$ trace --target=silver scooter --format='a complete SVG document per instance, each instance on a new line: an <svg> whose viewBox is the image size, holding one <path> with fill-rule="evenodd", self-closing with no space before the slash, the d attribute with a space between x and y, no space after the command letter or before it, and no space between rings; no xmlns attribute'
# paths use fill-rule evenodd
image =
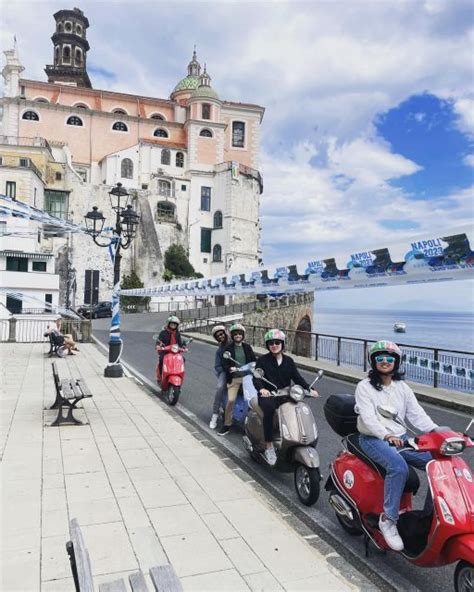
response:
<svg viewBox="0 0 474 592"><path fill-rule="evenodd" d="M274 415L274 438L273 442L277 460L274 468L281 472L294 472L294 481L296 492L301 502L308 507L312 505L319 499L321 474L319 454L316 449L318 438L317 426L311 409L303 400L310 393L297 384L280 390L265 378L262 368L255 368L253 372L254 376L264 381L272 388L271 397L289 397L289 401L279 406ZM245 423L245 433L243 437L244 446L253 458L258 461L267 464L265 457L265 445L263 427L263 412L258 403L258 397L250 401L249 410ZM319 370L309 389L323 376L323 371Z"/></svg>

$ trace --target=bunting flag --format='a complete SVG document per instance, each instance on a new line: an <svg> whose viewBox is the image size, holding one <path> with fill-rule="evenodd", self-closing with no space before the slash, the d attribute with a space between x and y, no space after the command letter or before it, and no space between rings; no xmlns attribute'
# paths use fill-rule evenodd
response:
<svg viewBox="0 0 474 592"><path fill-rule="evenodd" d="M137 289L122 290L121 294L129 296L161 296L190 295L199 296L237 294L258 294L281 295L286 293L372 287L474 279L474 253L471 248L469 238L473 232L472 228L457 228L437 237L424 237L382 248L361 251L340 257L331 257L323 259L305 259L289 264L232 273L203 279L185 280Z"/></svg>

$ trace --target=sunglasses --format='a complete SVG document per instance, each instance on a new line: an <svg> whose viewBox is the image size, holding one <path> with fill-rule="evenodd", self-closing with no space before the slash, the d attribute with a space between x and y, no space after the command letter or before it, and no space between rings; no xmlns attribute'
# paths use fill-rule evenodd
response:
<svg viewBox="0 0 474 592"><path fill-rule="evenodd" d="M232 335L236 336L234 335L237 335L243 336L245 334L241 331L237 330L238 331L234 331L233 330Z"/></svg>
<svg viewBox="0 0 474 592"><path fill-rule="evenodd" d="M215 334L216 338L220 338L225 336L225 333L223 332L218 332Z"/></svg>
<svg viewBox="0 0 474 592"><path fill-rule="evenodd" d="M377 363L381 363L385 361L390 364L395 362L395 357L386 355L379 355L375 357L375 359Z"/></svg>
<svg viewBox="0 0 474 592"><path fill-rule="evenodd" d="M282 343L282 341L280 340L269 340L271 341L267 341L267 345L270 346L281 345Z"/></svg>

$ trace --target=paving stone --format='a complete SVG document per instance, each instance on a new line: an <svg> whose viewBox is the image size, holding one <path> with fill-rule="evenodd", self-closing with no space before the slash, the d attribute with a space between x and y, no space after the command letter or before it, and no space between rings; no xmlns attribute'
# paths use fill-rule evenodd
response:
<svg viewBox="0 0 474 592"><path fill-rule="evenodd" d="M251 589L235 569L222 571L199 575L189 576L180 579L185 592L247 592Z"/></svg>

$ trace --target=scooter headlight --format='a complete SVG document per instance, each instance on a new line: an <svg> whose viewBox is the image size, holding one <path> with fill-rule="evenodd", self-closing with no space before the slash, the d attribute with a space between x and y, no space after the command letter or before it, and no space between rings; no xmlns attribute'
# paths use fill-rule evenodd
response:
<svg viewBox="0 0 474 592"><path fill-rule="evenodd" d="M299 402L303 400L305 396L305 394L304 390L301 386L297 385L293 385L290 390L290 397L297 402Z"/></svg>
<svg viewBox="0 0 474 592"><path fill-rule="evenodd" d="M171 351L174 353L178 353L179 351L179 346L176 344L175 344L171 346Z"/></svg>
<svg viewBox="0 0 474 592"><path fill-rule="evenodd" d="M466 444L463 438L448 438L443 441L440 447L440 453L444 455L456 455L461 454L464 450Z"/></svg>

